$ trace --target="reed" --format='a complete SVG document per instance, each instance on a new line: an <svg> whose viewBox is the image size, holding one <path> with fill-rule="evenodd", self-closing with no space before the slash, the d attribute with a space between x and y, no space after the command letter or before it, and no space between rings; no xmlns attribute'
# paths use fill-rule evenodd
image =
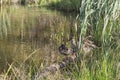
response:
<svg viewBox="0 0 120 80"><path fill-rule="evenodd" d="M120 22L119 16L120 16L119 8L118 7L120 2L117 0L97 0L82 0L80 10L80 14L79 14L77 19L78 19L80 24L77 28L78 30L76 31L80 33L78 35L77 37L79 41L78 40L78 44L79 54L84 54L82 51L81 46L83 46L83 44L82 40L86 37L90 35L91 35L93 39L92 39L95 43L96 45L100 47L99 49L94 52L90 53L93 54L91 58L89 57L87 57L87 59L80 57L81 58L79 62L77 64L79 68L79 71L73 71L73 75L76 76L76 80L92 80L96 79L101 80L105 80L116 79L118 74L114 74L116 73L116 65L118 64L119 60L119 59L116 55L116 61L114 57L111 57L116 54L120 55L118 48L119 46L115 47L116 42L114 42L115 38L115 36L113 36L116 29L120 29L117 27L119 26L118 22ZM118 31L117 35L119 33ZM116 52L118 53L115 53Z"/></svg>
<svg viewBox="0 0 120 80"><path fill-rule="evenodd" d="M0 38L3 39L1 38L6 38L8 34L8 31L9 33L11 28L10 27L10 18L9 17L11 16L6 13L4 12L7 12L3 10L5 9L1 9L0 18Z"/></svg>
<svg viewBox="0 0 120 80"><path fill-rule="evenodd" d="M51 19L51 16L47 15L50 19L47 19L46 15L41 15L40 19L35 20L31 21L27 20L26 17L28 15L23 15L22 14L22 18L18 18L21 20L19 21L16 17L15 23L11 22L11 16L4 12L4 11L5 10L1 11L0 18L0 38L2 39L7 38L10 36L7 34L12 33L12 37L17 36L19 35L21 40L19 41L24 41L25 35L26 35L25 30L28 29L32 29L32 28L37 22L35 21L41 22L41 18L43 20L45 16L45 21L47 22L46 26L51 25L49 29L50 29L48 33L44 33L45 37L50 31L50 35L49 39L54 42L54 49L57 49L58 45L65 44L70 47L70 43L66 41L68 41L69 37L75 38L76 42L77 44L78 42L78 57L77 61L73 62L72 64L68 65L63 69L63 73L58 72L57 76L52 76L47 80L62 79L68 80L66 79L77 80L119 80L120 78L120 73L119 69L120 69L119 65L120 53L120 8L117 6L120 6L120 1L118 0L80 0L82 1L76 0L63 0L58 1L58 2L55 0L53 1L54 5L52 6L56 7L58 6L54 6L59 3L58 7L62 8L64 9L66 5L69 8L80 10L80 11L77 16L75 22L73 21L71 17L72 24L70 24L67 20L67 18L60 18L65 20L61 21L54 16L53 17L55 18ZM3 72L0 76L0 79L7 80L11 79L12 80L27 80L32 79L36 72L44 68L43 65L45 66L49 65L50 59L48 55L46 54L43 55L44 51L47 53L50 52L52 53L51 49L47 47L48 48L45 47L39 50L34 47L34 49L30 47L31 45L30 45L25 46L24 44L18 46L22 49L17 49L15 45L14 51L19 52L22 56L17 61L10 64L8 63L9 68L8 69L8 70ZM92 36L92 40L97 47L96 49L95 49L85 56L84 57L84 52L82 49L84 42L83 43L84 38L89 37L87 36ZM59 27L53 27L54 23L58 23ZM12 15L15 11L15 9L10 9ZM41 58L38 56L44 56L47 55L47 57ZM29 24L23 24L27 21L31 23ZM14 16L20 16L17 12ZM32 27L26 28L23 26L30 26ZM20 26L16 30L15 26ZM47 2L43 2L45 6ZM18 12L23 14L21 10ZM29 19L33 19L32 15ZM53 25L50 21L52 21L53 19ZM40 24L38 24L35 26L40 26ZM63 24L64 21L67 24ZM1 43L1 46L5 45ZM37 28L35 31L40 29ZM69 25L70 27L72 29L69 29ZM29 50L27 51L27 53L25 49ZM58 57L56 58L62 58L60 57L62 56ZM31 14L29 13L26 12L27 14ZM17 23L21 23L19 25ZM41 37L43 34L39 36ZM58 61L61 59L57 59ZM3 77L2 79L1 77L2 75ZM43 27L42 30L44 29Z"/></svg>

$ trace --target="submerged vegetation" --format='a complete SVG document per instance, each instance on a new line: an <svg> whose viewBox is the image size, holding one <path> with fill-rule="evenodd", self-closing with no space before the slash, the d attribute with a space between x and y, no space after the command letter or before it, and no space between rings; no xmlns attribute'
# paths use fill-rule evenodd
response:
<svg viewBox="0 0 120 80"><path fill-rule="evenodd" d="M120 80L120 0L11 0L15 2L13 2L1 0L1 4L0 19L0 65L4 65L0 67L0 80L26 80L33 79L35 75L38 71L43 69L47 66L53 63L58 63L63 56L59 55L57 48L62 44L68 45L66 46L71 47L69 39L74 38L77 45L77 60L72 63L67 65L65 68L53 75L48 76L47 80L62 80L60 79L67 80L105 80ZM93 45L86 46L84 40L88 40L92 41L96 48L90 47ZM12 4L10 3L26 5L24 7L20 6L12 5L8 6L3 6L5 5ZM63 13L57 12L57 10L65 12ZM48 10L46 9L57 9L55 10ZM92 51L87 52L90 48ZM72 15L76 15L76 17Z"/></svg>

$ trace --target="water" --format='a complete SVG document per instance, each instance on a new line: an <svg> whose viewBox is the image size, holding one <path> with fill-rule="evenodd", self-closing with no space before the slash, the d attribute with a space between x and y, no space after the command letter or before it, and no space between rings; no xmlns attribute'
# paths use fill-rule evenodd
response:
<svg viewBox="0 0 120 80"><path fill-rule="evenodd" d="M3 7L2 11L1 9L0 19L1 23L0 24L0 73L7 70L10 64L14 62L18 64L20 64L24 63L29 64L30 61L34 61L36 65L40 65L44 63L43 67L44 66L48 65L61 59L61 55L59 55L58 48L62 43L69 44L69 42L67 42L70 36L70 27L74 26L73 24L73 20L68 13L66 17L64 14L63 14L54 10L48 10L44 8L33 8L17 6L6 6L8 7Z"/></svg>

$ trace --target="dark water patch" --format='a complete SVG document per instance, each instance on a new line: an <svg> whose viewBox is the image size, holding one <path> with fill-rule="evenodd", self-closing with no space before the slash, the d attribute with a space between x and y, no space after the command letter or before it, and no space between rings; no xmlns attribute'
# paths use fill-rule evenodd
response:
<svg viewBox="0 0 120 80"><path fill-rule="evenodd" d="M70 13L77 12L81 11L79 9L81 5L81 1L79 0L61 0L56 2L52 2L47 6L50 8L58 10L64 12L69 12Z"/></svg>

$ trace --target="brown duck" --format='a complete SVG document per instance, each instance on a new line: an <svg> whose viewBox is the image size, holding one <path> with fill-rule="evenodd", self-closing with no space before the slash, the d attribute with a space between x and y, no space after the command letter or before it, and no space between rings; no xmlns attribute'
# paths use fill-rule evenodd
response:
<svg viewBox="0 0 120 80"><path fill-rule="evenodd" d="M59 50L60 54L64 55L68 55L73 53L73 50L72 49L68 49L63 43L59 48Z"/></svg>

